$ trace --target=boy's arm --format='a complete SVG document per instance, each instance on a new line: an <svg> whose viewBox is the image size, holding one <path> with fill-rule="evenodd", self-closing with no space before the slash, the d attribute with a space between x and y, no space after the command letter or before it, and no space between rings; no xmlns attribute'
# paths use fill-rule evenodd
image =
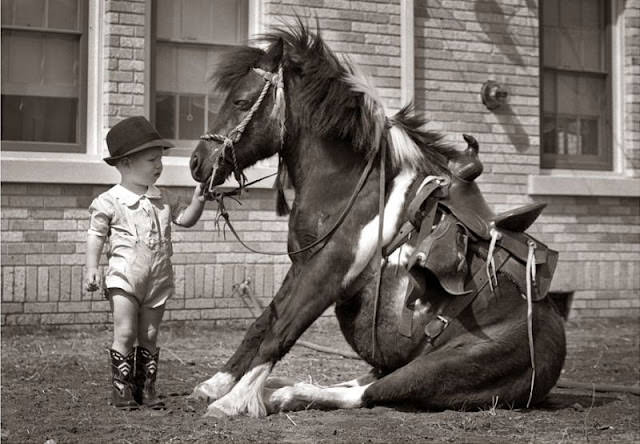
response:
<svg viewBox="0 0 640 444"><path fill-rule="evenodd" d="M85 279L85 287L86 291L95 291L99 289L100 285L100 278L98 268L99 260L105 240L105 238L89 233L87 238L86 259L86 267L87 269Z"/></svg>
<svg viewBox="0 0 640 444"><path fill-rule="evenodd" d="M198 221L202 214L205 204L205 199L201 190L202 184L198 184L195 188L190 204L185 208L175 221L176 224L186 227L191 227Z"/></svg>

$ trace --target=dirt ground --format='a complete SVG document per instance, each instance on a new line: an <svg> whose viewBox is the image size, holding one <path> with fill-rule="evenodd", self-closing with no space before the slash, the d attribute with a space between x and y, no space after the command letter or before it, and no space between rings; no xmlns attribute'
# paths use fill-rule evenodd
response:
<svg viewBox="0 0 640 444"><path fill-rule="evenodd" d="M543 443L604 442L640 442L640 396L627 393L602 393L587 389L554 389L544 404L530 410L503 410L424 412L378 407L370 409L329 411L309 410L260 418L237 417L222 420L202 417L207 405L186 402L184 395L192 390L195 384L211 376L241 341L244 330L237 328L210 328L200 324L187 326L165 325L161 335L161 356L158 385L168 407L166 411L141 410L130 412L117 411L109 405L109 370L105 348L112 340L109 328L16 330L3 327L1 358L1 443L45 442L70 443L209 442L360 443L425 442L530 442ZM568 354L562 378L588 383L637 384L640 380L640 328L636 320L616 321L570 321L567 326ZM305 379L326 385L352 379L366 372L367 365L359 361L295 346L292 351L276 368L274 375ZM349 348L333 324L328 322L307 332L302 339L345 351Z"/></svg>

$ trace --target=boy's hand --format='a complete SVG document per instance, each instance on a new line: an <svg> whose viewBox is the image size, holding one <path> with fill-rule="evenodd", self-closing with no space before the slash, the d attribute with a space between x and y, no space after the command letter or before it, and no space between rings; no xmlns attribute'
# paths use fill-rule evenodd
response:
<svg viewBox="0 0 640 444"><path fill-rule="evenodd" d="M88 268L87 270L85 284L85 290L90 292L94 292L100 288L100 274L97 268Z"/></svg>

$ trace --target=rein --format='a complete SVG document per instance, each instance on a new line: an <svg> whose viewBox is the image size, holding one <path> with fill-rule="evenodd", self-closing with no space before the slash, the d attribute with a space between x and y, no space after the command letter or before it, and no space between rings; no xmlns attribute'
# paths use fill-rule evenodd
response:
<svg viewBox="0 0 640 444"><path fill-rule="evenodd" d="M210 194L211 200L215 200L218 204L220 215L225 221L230 230L242 246L255 253L274 256L289 255L296 255L307 251L318 245L328 239L340 226L353 206L358 195L365 183L373 167L375 156L371 156L361 175L357 184L349 200L343 209L340 215L332 227L323 235L311 243L297 250L279 253L256 250L249 246L241 239L231 223L229 216L224 205L223 197L230 197L241 193L244 188L259 181L276 174L274 173L252 182L229 192L219 193L214 192Z"/></svg>

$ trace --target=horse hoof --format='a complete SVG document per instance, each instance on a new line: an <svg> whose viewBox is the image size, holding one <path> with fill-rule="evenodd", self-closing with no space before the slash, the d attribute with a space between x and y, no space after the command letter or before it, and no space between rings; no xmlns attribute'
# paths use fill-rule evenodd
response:
<svg viewBox="0 0 640 444"><path fill-rule="evenodd" d="M209 403L213 401L210 397L202 387L202 385L198 385L193 391L190 395L187 396L187 399L193 401L205 401Z"/></svg>
<svg viewBox="0 0 640 444"><path fill-rule="evenodd" d="M228 418L228 415L222 410L218 408L213 405L210 405L207 410L207 412L202 416L207 417L213 417L219 419L224 419Z"/></svg>

